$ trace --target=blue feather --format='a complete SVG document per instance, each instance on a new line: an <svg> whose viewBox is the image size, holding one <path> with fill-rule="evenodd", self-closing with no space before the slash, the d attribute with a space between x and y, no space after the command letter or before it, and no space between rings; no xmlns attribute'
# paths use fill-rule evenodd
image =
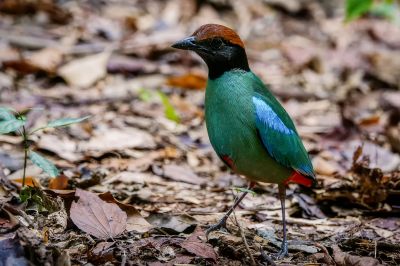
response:
<svg viewBox="0 0 400 266"><path fill-rule="evenodd" d="M255 108L256 124L261 140L269 154L279 163L285 166L293 169L307 176L314 177L313 167L306 151L292 121L286 112L274 98L267 97L269 92L264 88L265 92L256 90L255 95L252 99Z"/></svg>

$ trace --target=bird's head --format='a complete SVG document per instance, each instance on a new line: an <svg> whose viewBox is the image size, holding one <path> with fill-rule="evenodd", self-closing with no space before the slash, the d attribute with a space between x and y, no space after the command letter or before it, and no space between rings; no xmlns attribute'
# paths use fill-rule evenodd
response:
<svg viewBox="0 0 400 266"><path fill-rule="evenodd" d="M249 71L248 62L243 43L238 34L228 27L216 24L206 24L197 29L191 36L179 41L172 45L173 48L185 50L191 50L197 53L206 63L209 69L209 77L213 79L217 78L227 71L234 69L240 69L245 71Z"/></svg>

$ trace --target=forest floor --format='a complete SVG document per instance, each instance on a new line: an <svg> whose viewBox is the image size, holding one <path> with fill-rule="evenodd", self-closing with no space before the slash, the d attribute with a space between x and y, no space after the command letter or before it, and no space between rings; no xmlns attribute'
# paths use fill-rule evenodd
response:
<svg viewBox="0 0 400 266"><path fill-rule="evenodd" d="M276 186L258 183L252 195L247 196L228 222L229 232L213 232L207 242L204 233L205 228L218 220L229 207L240 188L246 187L246 180L229 171L217 157L210 145L204 123L204 91L208 71L198 57L190 53L172 49L169 45L190 34L200 25L211 22L228 25L236 29L245 42L252 70L267 83L292 117L311 157L317 175L318 185L311 189L290 184L286 203L289 245L289 257L274 263L288 265L400 265L400 247L400 27L382 19L366 18L347 23L343 22L343 1L261 1L176 0L166 1L0 1L0 106L14 109L27 116L26 129L34 128L63 117L75 118L90 115L89 119L69 127L39 131L30 137L30 147L54 163L61 170L59 177L51 178L38 167L28 163L26 171L28 185L32 187L25 203L20 200L24 150L19 134L0 134L0 265L80 265L90 263L94 265L267 265L262 255L277 253L282 236L280 206Z"/></svg>

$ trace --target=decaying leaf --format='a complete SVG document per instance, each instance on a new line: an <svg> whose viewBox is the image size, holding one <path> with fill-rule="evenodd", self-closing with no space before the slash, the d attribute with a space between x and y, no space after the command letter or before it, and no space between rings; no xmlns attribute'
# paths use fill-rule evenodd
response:
<svg viewBox="0 0 400 266"><path fill-rule="evenodd" d="M212 246L206 242L202 241L199 237L201 237L205 240L205 234L203 230L198 226L191 236L181 243L180 242L180 246L188 251L188 252L193 254L199 257L207 259L210 259L215 262L217 261L217 255Z"/></svg>
<svg viewBox="0 0 400 266"><path fill-rule="evenodd" d="M125 211L127 215L126 230L128 232L135 231L133 232L143 233L147 232L153 228L155 227L145 220L139 212L134 206L127 204L122 203L118 201L114 198L110 192L105 192L107 193L100 194L99 197L104 200L108 202L115 203L124 211Z"/></svg>
<svg viewBox="0 0 400 266"><path fill-rule="evenodd" d="M170 215L157 213L149 216L147 219L152 225L159 227L174 234L185 232L190 232L194 228L196 224L196 220L193 218L187 215Z"/></svg>
<svg viewBox="0 0 400 266"><path fill-rule="evenodd" d="M370 257L362 257L349 254L342 251L340 249L337 245L333 245L335 246L332 246L333 252L333 257L335 261L338 266L348 266L352 265L367 266L378 266L382 265L377 259Z"/></svg>
<svg viewBox="0 0 400 266"><path fill-rule="evenodd" d="M94 193L78 189L77 188L75 195L80 198L77 202L73 202L71 208L70 213L71 219L77 227L83 231L100 239L107 239L115 237L121 234L126 228L127 218L127 214L123 211L114 203L108 203L102 200Z"/></svg>

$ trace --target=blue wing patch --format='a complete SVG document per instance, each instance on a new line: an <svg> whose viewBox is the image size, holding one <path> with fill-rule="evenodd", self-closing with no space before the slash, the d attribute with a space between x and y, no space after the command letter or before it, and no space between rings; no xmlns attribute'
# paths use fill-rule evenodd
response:
<svg viewBox="0 0 400 266"><path fill-rule="evenodd" d="M313 168L307 153L297 132L290 118L284 109L279 105L280 116L273 109L266 98L261 95L257 94L251 98L255 107L256 122L256 126L263 144L270 155L272 157L279 163L289 168L291 168L305 175L314 177ZM283 120L279 116L284 117ZM277 101L275 104L279 104Z"/></svg>
<svg viewBox="0 0 400 266"><path fill-rule="evenodd" d="M267 123L269 128L271 129L279 132L283 134L290 135L295 134L295 132L291 129L287 127L269 105L266 104L262 99L255 97L253 97L253 102L256 108L257 119L257 123Z"/></svg>

